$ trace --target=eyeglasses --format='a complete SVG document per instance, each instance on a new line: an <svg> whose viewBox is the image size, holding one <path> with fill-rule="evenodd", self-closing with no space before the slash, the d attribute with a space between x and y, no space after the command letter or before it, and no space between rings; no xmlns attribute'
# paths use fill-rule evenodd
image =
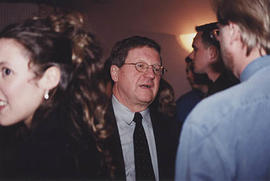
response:
<svg viewBox="0 0 270 181"><path fill-rule="evenodd" d="M142 72L144 73L149 69L147 68L151 67L155 75L159 75L160 76L164 74L167 70L161 65L157 64L149 65L146 63L142 62L138 62L136 63L124 63L124 65L134 65L136 69L138 72Z"/></svg>

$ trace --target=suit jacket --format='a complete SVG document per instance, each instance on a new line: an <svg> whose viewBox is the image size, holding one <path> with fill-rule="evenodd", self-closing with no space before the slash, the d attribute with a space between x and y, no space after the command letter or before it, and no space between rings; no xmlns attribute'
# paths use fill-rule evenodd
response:
<svg viewBox="0 0 270 181"><path fill-rule="evenodd" d="M157 111L153 108L150 108L150 113L156 145L159 174L160 180L169 179L173 179L174 175L174 169L176 152L178 144L179 130L179 126L177 126L176 119L165 115ZM106 147L110 150L112 157L112 161L116 168L115 173L114 179L119 180L125 180L126 178L125 171L125 167L123 155L119 133L112 105L110 105L107 112L107 120L111 122L114 127L114 131L110 138L107 142Z"/></svg>

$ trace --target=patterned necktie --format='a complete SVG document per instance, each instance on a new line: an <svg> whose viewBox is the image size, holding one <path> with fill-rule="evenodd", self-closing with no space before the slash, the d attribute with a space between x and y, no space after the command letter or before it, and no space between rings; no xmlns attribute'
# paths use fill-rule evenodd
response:
<svg viewBox="0 0 270 181"><path fill-rule="evenodd" d="M155 178L149 150L148 144L143 126L142 125L142 115L138 112L136 112L133 120L136 124L133 137L134 143L134 148L135 164L136 180L155 180Z"/></svg>

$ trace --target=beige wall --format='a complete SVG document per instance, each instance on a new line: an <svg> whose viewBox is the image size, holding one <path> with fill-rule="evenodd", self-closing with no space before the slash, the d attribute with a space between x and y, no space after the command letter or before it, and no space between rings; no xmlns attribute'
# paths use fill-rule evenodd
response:
<svg viewBox="0 0 270 181"><path fill-rule="evenodd" d="M160 1L162 4L156 4L154 7L152 3L157 1L151 0L145 1L139 0L128 8L129 3L135 1L112 0L107 3L96 4L89 6L85 0L81 1L78 0L74 6L85 14L86 20L86 29L87 29L95 34L100 42L104 50L104 59L108 57L111 48L115 42L126 37L136 35L146 36L155 40L162 46L162 52L163 62L168 71L164 77L174 88L176 98L188 91L190 87L186 79L185 72L185 67L184 58L189 54L178 44L176 36L181 32L187 33L188 29L194 32L194 26L199 24L192 11L189 15L184 12L181 16L176 14L178 6L183 9L191 8L192 6L187 3L190 1L184 0L179 4L180 0L176 0ZM6 25L37 14L38 7L34 4L24 3L0 3L0 26L1 28ZM213 14L208 12L205 16L199 15L196 17L206 23L209 22ZM177 21L181 21L181 20L185 21L189 26L189 28L178 25ZM201 9L210 9L208 4L204 3ZM198 2L209 1L207 0L196 0ZM169 6L171 2L172 7L165 7L165 5ZM114 2L121 1L120 5ZM164 16L158 17L159 13ZM178 2L175 6L173 2ZM169 18L174 16L174 20ZM196 11L199 9L196 5ZM142 4L147 1L149 3ZM150 10L154 10L151 13ZM183 5L187 7L182 7Z"/></svg>

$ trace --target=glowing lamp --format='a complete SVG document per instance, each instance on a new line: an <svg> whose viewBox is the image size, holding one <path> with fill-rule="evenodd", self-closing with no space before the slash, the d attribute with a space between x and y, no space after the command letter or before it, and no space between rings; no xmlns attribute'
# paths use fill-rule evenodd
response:
<svg viewBox="0 0 270 181"><path fill-rule="evenodd" d="M180 44L186 51L191 52L192 50L192 46L193 38L195 37L196 33L190 33L188 34L180 34L178 37L178 41L179 39Z"/></svg>

